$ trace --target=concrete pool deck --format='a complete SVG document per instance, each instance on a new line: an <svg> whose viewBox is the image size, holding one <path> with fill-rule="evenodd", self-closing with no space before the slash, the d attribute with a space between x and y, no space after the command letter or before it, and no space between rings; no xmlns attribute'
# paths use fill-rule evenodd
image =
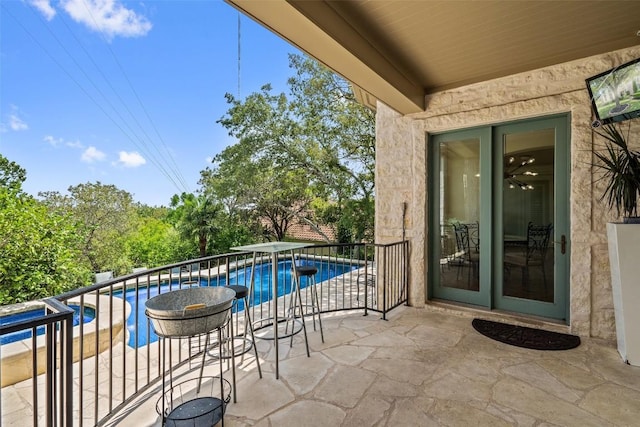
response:
<svg viewBox="0 0 640 427"><path fill-rule="evenodd" d="M343 312L323 315L325 343L321 343L319 331L308 328L311 356L307 357L301 336L296 336L291 349L287 339L280 341L280 380L275 379L273 341L262 340L257 343L264 377L258 377L253 357L248 357L243 366L237 367L237 402L228 404L225 426L285 427L290 426L508 426L636 426L640 417L640 368L625 365L612 344L587 338L575 349L563 351L539 351L510 346L489 339L477 333L471 326L472 317L495 318L492 314L469 311L455 312L435 305L423 309L402 307L393 311L386 322L376 314L362 317L362 312ZM154 407L162 389L158 386L119 414L107 425L140 427L162 425ZM208 360L204 375L215 375L219 366ZM196 374L198 368L194 367L181 378Z"/></svg>
<svg viewBox="0 0 640 427"><path fill-rule="evenodd" d="M111 346L111 338L118 339L124 330L124 322L110 319L118 319L127 318L132 308L127 304L125 309L121 305L110 307L110 298L105 296L85 295L82 300L78 297L69 300L67 304L94 308L100 307L99 323L95 318L81 326L77 325L73 327L74 341L74 363L80 359L79 345L81 330L84 342L82 358L88 358L107 349ZM33 341L31 337L22 340L2 345L0 355L1 383L2 387L15 384L33 377L32 357L33 353ZM37 357L38 362L36 368L38 376L46 371L46 341L44 335L38 335L36 339ZM23 304L26 312L30 309L41 308L43 304ZM99 298L103 303L98 303ZM98 336L99 342L95 343Z"/></svg>

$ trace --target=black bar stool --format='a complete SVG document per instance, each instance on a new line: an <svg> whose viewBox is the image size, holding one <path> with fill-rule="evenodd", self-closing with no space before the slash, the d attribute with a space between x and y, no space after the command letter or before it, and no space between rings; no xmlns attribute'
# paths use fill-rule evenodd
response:
<svg viewBox="0 0 640 427"><path fill-rule="evenodd" d="M235 292L235 296L231 313L231 318L229 322L229 336L225 333L221 343L215 343L213 348L218 345L228 348L222 350L221 357L209 351L209 355L216 359L227 360L231 359L233 391L233 399L235 404L237 402L236 387L235 357L241 355L242 357L240 364L243 364L244 356L253 347L260 379L262 374L251 318L248 298L249 292L249 288L241 285L230 285L227 287ZM244 306L244 329L242 334L234 335L234 322L236 322L234 314L237 310L239 300L243 300ZM242 339L242 350L236 351L236 338ZM247 328L250 333L250 337L247 337Z"/></svg>
<svg viewBox="0 0 640 427"><path fill-rule="evenodd" d="M320 304L318 296L316 283L315 279L315 275L318 271L316 267L310 266L296 266L293 268L295 275L294 292L301 292L301 278L306 277L306 287L310 290L311 296L311 304L302 304L300 308L301 313L299 314L302 316L312 314L314 331L316 330L316 315L317 315L322 342L324 343L324 338L322 324L320 314ZM292 294L292 298L290 308L294 310L293 316L296 317L295 308L295 294ZM302 306L310 308L311 312L304 313Z"/></svg>
<svg viewBox="0 0 640 427"><path fill-rule="evenodd" d="M233 316L234 311L237 312L239 299L243 301L244 309L244 328L242 334L236 336L231 339L231 345L235 345L234 340L236 338L242 338L242 349L239 353L234 351L235 356L240 355L242 356L241 363L242 365L244 359L244 355L253 347L260 379L262 377L262 373L255 339L254 334L253 325L250 313L250 309L248 297L249 293L249 288L241 285L229 285L228 288L234 291L236 294L234 301L234 306L235 310L232 310L232 322L234 321ZM234 383L234 402L236 401L235 390L235 368L234 371L233 379ZM250 338L247 340L247 329L249 329L250 334ZM249 343L249 347L246 346L247 342Z"/></svg>

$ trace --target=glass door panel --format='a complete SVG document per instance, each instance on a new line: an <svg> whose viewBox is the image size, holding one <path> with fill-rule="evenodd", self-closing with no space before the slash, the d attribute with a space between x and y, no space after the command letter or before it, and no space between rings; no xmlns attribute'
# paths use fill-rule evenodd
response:
<svg viewBox="0 0 640 427"><path fill-rule="evenodd" d="M481 128L431 136L429 146L429 193L435 197L430 197L429 221L430 263L428 282L434 298L456 301L486 307L490 307L491 289L491 206L481 199L491 200L491 132L489 128Z"/></svg>
<svg viewBox="0 0 640 427"><path fill-rule="evenodd" d="M559 319L567 319L568 277L569 193L568 118L556 117L498 126L494 129L493 140L496 146L493 155L495 192L493 206L495 226L493 230L493 275L494 279L493 306L498 309Z"/></svg>
<svg viewBox="0 0 640 427"><path fill-rule="evenodd" d="M441 246L440 273L440 285L444 287L463 289L475 292L479 291L479 283L480 247L479 243L480 215L480 140L475 138L440 143L439 152L440 173L439 198L439 218Z"/></svg>
<svg viewBox="0 0 640 427"><path fill-rule="evenodd" d="M553 303L554 298L553 231L555 206L554 185L554 163L555 133L553 128L503 135L504 173L502 197L503 201L502 223L503 233L503 296L515 297Z"/></svg>

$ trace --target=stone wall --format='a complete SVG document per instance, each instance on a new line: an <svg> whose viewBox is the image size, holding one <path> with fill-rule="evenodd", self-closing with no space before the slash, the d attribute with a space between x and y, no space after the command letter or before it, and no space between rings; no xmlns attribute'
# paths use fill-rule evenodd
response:
<svg viewBox="0 0 640 427"><path fill-rule="evenodd" d="M590 126L593 118L584 79L640 56L640 46L614 52L438 93L427 97L427 107L425 112L404 117L379 102L376 121L376 242L385 243L400 240L402 231L402 204L407 202L406 235L411 242L409 304L422 307L428 299L426 282L427 258L427 134L461 129L558 114L570 114L570 231L571 235L570 254L570 329L575 334L611 339L615 338L615 325L611 295L605 223L617 219L599 200L602 185L593 179L591 163L594 135ZM625 122L625 126L631 126L632 135L640 136L640 119Z"/></svg>

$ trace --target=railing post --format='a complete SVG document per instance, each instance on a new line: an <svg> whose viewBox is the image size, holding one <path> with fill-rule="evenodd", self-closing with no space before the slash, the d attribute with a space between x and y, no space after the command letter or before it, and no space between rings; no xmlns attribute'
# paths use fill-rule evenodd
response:
<svg viewBox="0 0 640 427"><path fill-rule="evenodd" d="M65 367L62 373L63 380L64 395L63 402L65 415L63 424L66 426L73 426L73 343L73 326L72 313L64 321L65 326L63 342L65 347L64 356L64 365Z"/></svg>
<svg viewBox="0 0 640 427"><path fill-rule="evenodd" d="M364 284L364 297L365 303L364 312L364 316L368 316L368 282L367 284L368 278L368 266L369 264L367 258L368 250L368 246L365 242L364 249L364 263L365 261L364 270L364 275L365 279ZM374 263L375 261L375 254L374 256ZM374 246L374 250L375 252L375 248ZM359 277L357 280L359 281Z"/></svg>
<svg viewBox="0 0 640 427"><path fill-rule="evenodd" d="M386 246L381 246L381 250L383 254L382 259L382 268L383 272L382 276L383 280L383 320L388 320L386 319L387 307L387 287L388 289L387 264L386 260L387 256L386 251Z"/></svg>
<svg viewBox="0 0 640 427"><path fill-rule="evenodd" d="M54 379L55 361L55 327L51 324L47 324L45 328L46 354L45 392L45 401L46 425L49 427L54 427L55 401L55 383ZM50 311L47 308L47 313Z"/></svg>
<svg viewBox="0 0 640 427"><path fill-rule="evenodd" d="M59 313L63 315L62 319L46 325L46 351L47 355L46 390L47 413L46 418L47 425L73 426L73 310L55 299L48 299L44 301L46 306L46 313ZM56 324L62 324L57 332Z"/></svg>
<svg viewBox="0 0 640 427"><path fill-rule="evenodd" d="M403 289L406 294L406 300L405 305L409 306L409 295L410 297L409 290L409 242L405 240L402 245L403 251L404 266L403 277Z"/></svg>

